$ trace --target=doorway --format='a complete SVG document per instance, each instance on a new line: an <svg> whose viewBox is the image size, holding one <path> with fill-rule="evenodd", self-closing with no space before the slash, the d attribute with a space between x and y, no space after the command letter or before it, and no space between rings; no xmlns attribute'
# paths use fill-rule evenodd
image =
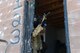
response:
<svg viewBox="0 0 80 53"><path fill-rule="evenodd" d="M38 16L42 16L45 12L46 14L49 13L46 17L47 17L47 22L46 33L45 31L46 35L45 38L45 42L47 46L46 52L44 53L68 53L65 51L67 51L66 47L67 49L66 44L66 40L65 29L64 16L64 9L63 0L36 0L35 4L36 2L36 15Z"/></svg>

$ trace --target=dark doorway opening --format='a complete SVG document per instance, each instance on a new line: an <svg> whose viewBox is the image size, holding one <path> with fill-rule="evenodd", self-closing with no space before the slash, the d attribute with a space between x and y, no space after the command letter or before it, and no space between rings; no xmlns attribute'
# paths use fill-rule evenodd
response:
<svg viewBox="0 0 80 53"><path fill-rule="evenodd" d="M46 35L46 42L45 40L47 47L46 52L44 53L67 53L66 50L67 50L66 47L66 38L65 31L64 18L64 9L63 0L36 0L36 14L37 16L41 16L45 13L46 13L50 12L49 13L47 16L47 22Z"/></svg>

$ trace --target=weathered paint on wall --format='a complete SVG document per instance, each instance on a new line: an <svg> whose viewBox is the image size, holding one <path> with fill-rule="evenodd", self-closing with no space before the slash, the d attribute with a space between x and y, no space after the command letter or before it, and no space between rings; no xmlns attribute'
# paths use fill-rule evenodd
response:
<svg viewBox="0 0 80 53"><path fill-rule="evenodd" d="M68 18L69 32L70 45L71 53L80 53L80 0L67 0L67 8Z"/></svg>
<svg viewBox="0 0 80 53"><path fill-rule="evenodd" d="M22 38L21 38L23 34L22 31L23 33L23 26L22 28L23 24L23 17L24 11L23 13L24 5L24 0L0 0L0 53L20 53L21 51L22 42ZM1 41L3 40L6 42Z"/></svg>
<svg viewBox="0 0 80 53"><path fill-rule="evenodd" d="M35 0L0 0L0 53L27 53L25 52L30 53L32 53L31 40L31 34L33 30L33 22L34 12L34 8Z"/></svg>

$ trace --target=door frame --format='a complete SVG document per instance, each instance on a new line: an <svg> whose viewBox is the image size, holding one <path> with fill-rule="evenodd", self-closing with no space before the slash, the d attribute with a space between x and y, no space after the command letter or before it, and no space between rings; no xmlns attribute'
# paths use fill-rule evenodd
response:
<svg viewBox="0 0 80 53"><path fill-rule="evenodd" d="M67 8L67 0L63 0L64 10L64 17L65 29L66 40L67 52L67 53L71 53L70 45L69 32L68 19L68 15L67 11L68 13Z"/></svg>

